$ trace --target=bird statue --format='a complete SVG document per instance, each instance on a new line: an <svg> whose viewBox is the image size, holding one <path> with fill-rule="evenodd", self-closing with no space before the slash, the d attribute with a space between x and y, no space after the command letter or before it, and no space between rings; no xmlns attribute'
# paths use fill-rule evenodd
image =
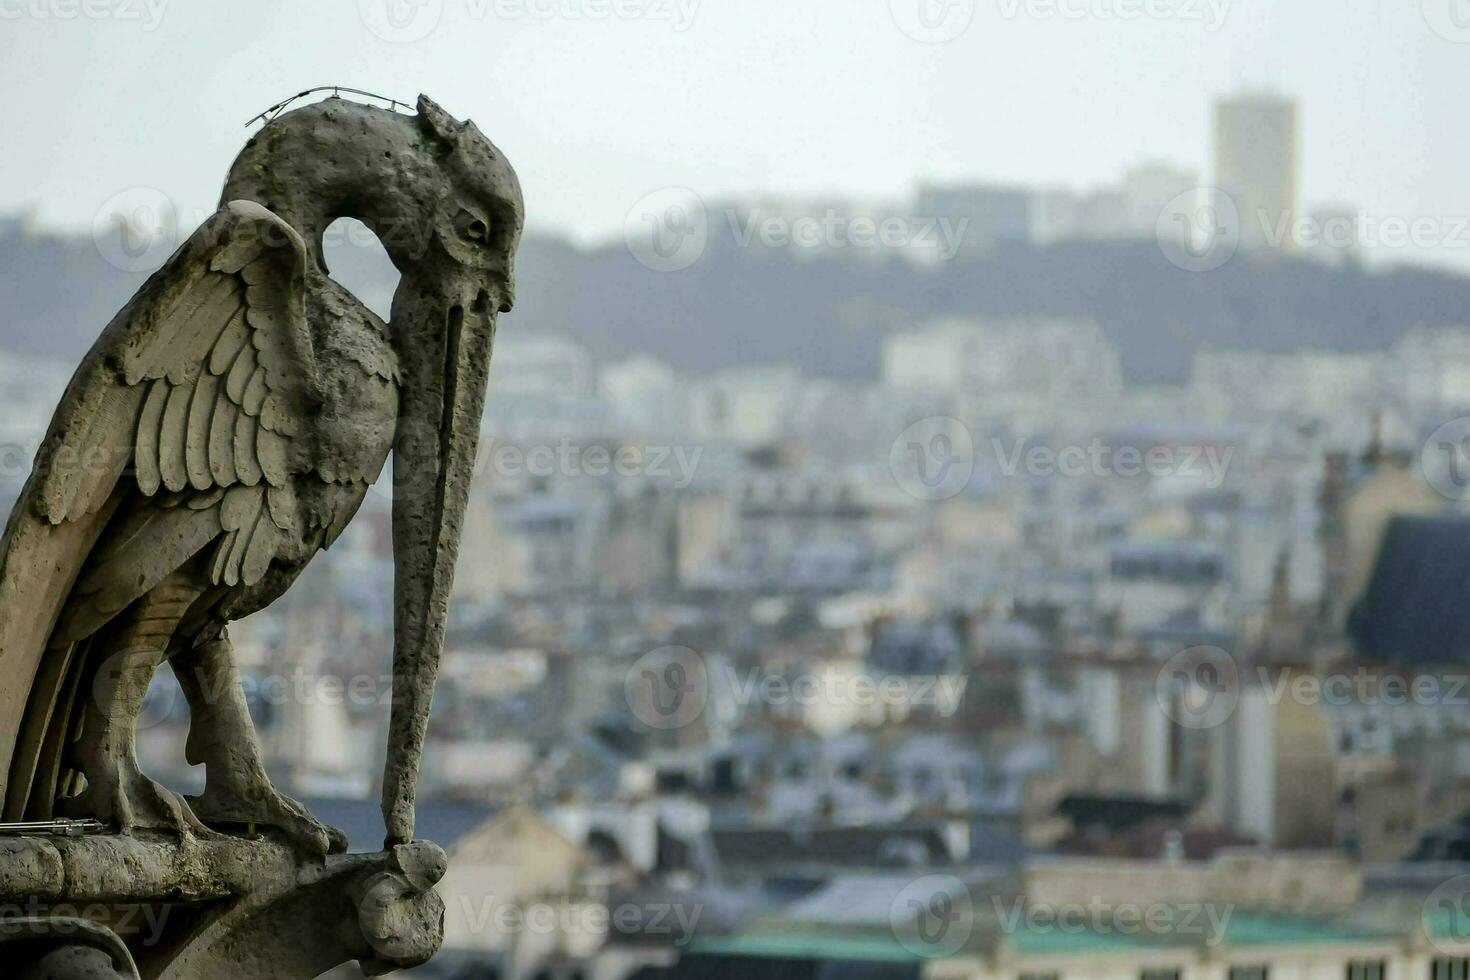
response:
<svg viewBox="0 0 1470 980"><path fill-rule="evenodd" d="M393 454L394 637L392 702L382 804L389 847L412 840L414 796L476 450L497 317L514 303L513 261L523 224L523 202L515 170L472 122L459 122L425 96L411 114L332 97L270 118L233 162L219 208L146 283L105 329L67 388L0 545L0 793L4 821L93 820L122 835L142 830L194 837L267 829L312 854L341 851L346 840L270 785L243 693L227 626L280 599L316 555L336 542ZM133 732L153 673L168 660L191 709L186 759L206 769L202 795L183 799L139 771ZM401 276L386 323L328 276L322 234L342 216L359 219L376 234Z"/></svg>

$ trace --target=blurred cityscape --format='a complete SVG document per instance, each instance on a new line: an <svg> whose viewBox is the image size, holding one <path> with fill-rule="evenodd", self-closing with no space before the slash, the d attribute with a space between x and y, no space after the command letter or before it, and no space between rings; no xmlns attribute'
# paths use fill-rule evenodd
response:
<svg viewBox="0 0 1470 980"><path fill-rule="evenodd" d="M615 351L517 312L503 323L420 796L419 833L451 849L446 948L421 975L458 978L791 977L1461 978L1469 969L1470 764L1470 323L1409 302L1353 312L1382 329L1352 338L1293 330L1303 310L1256 295L1233 295L1237 319L1191 334L1184 371L1139 369L1127 323L1041 289L1030 310L879 312L874 369L819 370L822 351L787 357L749 342L737 362L702 370L674 364L655 341ZM1071 242L1145 248L1185 294L1221 271L1373 288L1398 273L1374 265L1374 240L1350 204L1302 208L1294 102L1253 94L1216 105L1213 175L1149 163L1089 193L959 184L923 187L905 213L934 221L935 235L875 253L921 282L937 264L993 261ZM392 647L391 487L385 477L345 536L279 605L232 628L275 783L348 832L355 849L377 849ZM12 338L0 366L9 419L0 446L0 500L16 496L72 362ZM195 792L203 776L183 758L188 711L171 677L159 676L138 736L146 771ZM890 209L745 201L728 212L758 237L765 218L882 222ZM380 309L394 286L365 257L338 249L360 295ZM17 217L0 234L7 255L63 247ZM647 325L699 345L699 306L680 323ZM801 307L800 277L761 303ZM801 250L827 262L843 241Z"/></svg>

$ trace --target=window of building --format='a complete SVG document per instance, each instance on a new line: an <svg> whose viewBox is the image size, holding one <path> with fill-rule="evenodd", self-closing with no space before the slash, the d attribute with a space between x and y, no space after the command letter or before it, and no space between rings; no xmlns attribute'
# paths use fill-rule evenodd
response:
<svg viewBox="0 0 1470 980"><path fill-rule="evenodd" d="M1021 973L1018 980L1060 980L1059 974L1055 973L1031 973Z"/></svg>
<svg viewBox="0 0 1470 980"><path fill-rule="evenodd" d="M1438 957L1432 960L1430 972L1430 980L1470 980L1470 958Z"/></svg>
<svg viewBox="0 0 1470 980"><path fill-rule="evenodd" d="M1385 963L1381 960L1353 960L1348 963L1346 970L1346 980L1384 980L1386 974Z"/></svg>
<svg viewBox="0 0 1470 980"><path fill-rule="evenodd" d="M1268 980L1269 974L1268 968L1263 965L1254 965L1252 966L1234 966L1230 968L1228 976L1229 980Z"/></svg>
<svg viewBox="0 0 1470 980"><path fill-rule="evenodd" d="M1160 970L1143 970L1140 975L1140 980L1180 980L1181 972L1177 969L1164 969Z"/></svg>

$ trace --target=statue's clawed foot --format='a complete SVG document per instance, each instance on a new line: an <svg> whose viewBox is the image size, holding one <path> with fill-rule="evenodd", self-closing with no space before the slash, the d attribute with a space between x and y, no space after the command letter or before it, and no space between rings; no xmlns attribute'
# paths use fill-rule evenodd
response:
<svg viewBox="0 0 1470 980"><path fill-rule="evenodd" d="M132 834L138 830L161 830L179 836L210 838L219 836L204 825L182 797L143 774L131 759L125 758L106 761L85 771L87 786L79 795L59 800L58 809L63 815L81 818L93 818L109 825L121 834Z"/></svg>
<svg viewBox="0 0 1470 980"><path fill-rule="evenodd" d="M303 805L278 792L272 785L261 761L258 739L248 711L228 635L222 628L214 638L199 643L175 663L175 672L191 708L191 729L186 748L188 762L206 766L206 789L200 797L190 799L197 816L210 826L248 834L263 829L276 829L306 853L317 856L347 851L346 835L317 821Z"/></svg>
<svg viewBox="0 0 1470 980"><path fill-rule="evenodd" d="M317 856L346 852L348 840L342 831L325 825L316 820L305 806L275 790L262 771L243 779L235 779L222 783L211 782L203 796L190 798L194 812L207 824L218 828L247 833L270 829L278 831L305 853Z"/></svg>
<svg viewBox="0 0 1470 980"><path fill-rule="evenodd" d="M153 606L143 600L118 621L109 642L103 643L91 674L84 721L69 750L69 765L86 781L80 793L56 800L56 809L62 816L96 819L126 835L138 830L161 830L179 836L215 837L197 818L182 797L143 774L139 768L134 745L136 719L143 706L153 673L162 657L157 639L146 627Z"/></svg>

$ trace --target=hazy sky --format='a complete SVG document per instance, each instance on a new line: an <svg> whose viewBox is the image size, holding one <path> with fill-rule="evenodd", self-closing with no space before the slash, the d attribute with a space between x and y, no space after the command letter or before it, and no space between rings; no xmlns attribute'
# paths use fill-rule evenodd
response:
<svg viewBox="0 0 1470 980"><path fill-rule="evenodd" d="M1084 187L1109 181L1130 163L1157 157L1208 172L1208 103L1213 94L1267 86L1299 97L1304 118L1303 189L1307 204L1340 201L1399 218L1470 216L1470 111L1470 8L1464 0L1283 0L977 0L969 27L943 44L914 40L920 3L945 33L962 23L968 0L598 0L208 0L0 0L0 89L6 96L0 211L36 205L47 225L86 227L103 201L136 185L161 189L187 213L212 211L227 166L247 135L244 120L292 92L322 82L350 85L405 99L426 91L456 115L471 117L509 154L524 179L533 224L592 239L618 234L629 208L649 190L681 184L709 197L754 191L901 200L918 180L980 178Z"/></svg>

